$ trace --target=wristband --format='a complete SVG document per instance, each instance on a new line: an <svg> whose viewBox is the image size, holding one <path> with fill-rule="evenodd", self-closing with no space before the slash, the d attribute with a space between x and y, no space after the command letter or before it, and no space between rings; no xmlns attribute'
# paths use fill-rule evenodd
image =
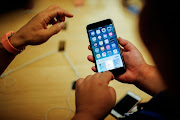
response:
<svg viewBox="0 0 180 120"><path fill-rule="evenodd" d="M21 50L20 50L16 48L10 43L9 38L15 33L12 31L10 31L4 35L1 40L3 47L10 53L14 55L16 55L23 51L25 49Z"/></svg>

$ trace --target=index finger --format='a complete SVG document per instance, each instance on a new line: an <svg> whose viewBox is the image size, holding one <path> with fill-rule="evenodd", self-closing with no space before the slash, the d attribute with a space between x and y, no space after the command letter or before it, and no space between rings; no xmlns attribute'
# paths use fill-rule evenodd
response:
<svg viewBox="0 0 180 120"><path fill-rule="evenodd" d="M47 22L45 23L49 23L51 19L56 18L54 17L60 16L61 18L68 17L70 18L74 16L73 15L67 11L64 10L60 8L54 8L56 9L51 9L47 11L43 11L45 12L43 13L48 15L43 19Z"/></svg>
<svg viewBox="0 0 180 120"><path fill-rule="evenodd" d="M108 85L110 81L114 79L114 75L109 71L105 71L107 72L103 72L101 75L101 79L102 77L103 81L106 81L104 82Z"/></svg>
<svg viewBox="0 0 180 120"><path fill-rule="evenodd" d="M58 15L63 15L67 17L73 17L73 14L72 14L65 10L60 7L61 6L55 5L50 6L48 9L47 7L47 11L49 11L54 12L52 11L56 12L57 10L57 15L56 15L52 17L56 17Z"/></svg>

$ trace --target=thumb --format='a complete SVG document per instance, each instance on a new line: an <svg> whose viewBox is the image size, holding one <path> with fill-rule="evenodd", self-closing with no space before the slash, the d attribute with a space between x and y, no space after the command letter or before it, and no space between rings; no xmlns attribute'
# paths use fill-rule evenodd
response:
<svg viewBox="0 0 180 120"><path fill-rule="evenodd" d="M109 87L109 91L112 97L113 102L114 106L116 102L116 92L114 88L113 87Z"/></svg>
<svg viewBox="0 0 180 120"><path fill-rule="evenodd" d="M48 29L46 29L47 34L48 38L49 38L54 35L60 32L64 27L64 23L62 22L60 23L55 24Z"/></svg>

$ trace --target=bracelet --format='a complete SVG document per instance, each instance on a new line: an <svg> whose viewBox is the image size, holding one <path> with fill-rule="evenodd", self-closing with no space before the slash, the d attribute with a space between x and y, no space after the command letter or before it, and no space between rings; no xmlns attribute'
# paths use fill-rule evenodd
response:
<svg viewBox="0 0 180 120"><path fill-rule="evenodd" d="M2 38L1 41L4 48L10 53L14 55L16 55L22 52L24 49L22 50L16 48L10 43L9 38L16 32L12 31L7 32Z"/></svg>

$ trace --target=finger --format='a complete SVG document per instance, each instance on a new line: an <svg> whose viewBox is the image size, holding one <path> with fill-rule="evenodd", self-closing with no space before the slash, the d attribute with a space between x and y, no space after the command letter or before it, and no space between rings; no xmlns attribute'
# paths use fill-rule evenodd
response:
<svg viewBox="0 0 180 120"><path fill-rule="evenodd" d="M97 70L95 66L94 65L91 69L95 72L97 72Z"/></svg>
<svg viewBox="0 0 180 120"><path fill-rule="evenodd" d="M131 50L131 43L128 41L119 37L118 40L119 44L124 47L125 50L127 51Z"/></svg>
<svg viewBox="0 0 180 120"><path fill-rule="evenodd" d="M129 79L129 75L130 77L132 73L128 70L123 74L115 77L115 79L123 83L134 84L134 80Z"/></svg>
<svg viewBox="0 0 180 120"><path fill-rule="evenodd" d="M68 11L64 10L64 15L67 17L71 17L69 18L73 17L73 14L69 13Z"/></svg>
<svg viewBox="0 0 180 120"><path fill-rule="evenodd" d="M52 24L53 25L57 23L57 22L54 18L50 20L49 24Z"/></svg>
<svg viewBox="0 0 180 120"><path fill-rule="evenodd" d="M88 49L92 51L92 49L90 45L89 44Z"/></svg>
<svg viewBox="0 0 180 120"><path fill-rule="evenodd" d="M59 5L53 5L49 7L49 9L48 7L46 11L49 11L56 14L51 14L54 15L49 17L56 17L58 15L62 15L68 17L73 17L73 14L72 14L58 6Z"/></svg>
<svg viewBox="0 0 180 120"><path fill-rule="evenodd" d="M89 75L84 79L88 80L93 76L91 75Z"/></svg>
<svg viewBox="0 0 180 120"><path fill-rule="evenodd" d="M77 80L76 84L76 88L77 88L83 83L84 79L82 78L81 78Z"/></svg>
<svg viewBox="0 0 180 120"><path fill-rule="evenodd" d="M65 16L60 16L59 21L60 22L65 22Z"/></svg>
<svg viewBox="0 0 180 120"><path fill-rule="evenodd" d="M64 17L69 17L70 18L74 16L68 12L58 8L59 9L54 9L56 10L52 9L52 10L48 11L48 13L46 13L47 15L44 19L45 22L48 23L49 23L51 19L56 17L59 16L61 17L57 19L61 20L61 18L65 20ZM63 21L63 20L62 19L62 21Z"/></svg>
<svg viewBox="0 0 180 120"><path fill-rule="evenodd" d="M116 100L116 92L114 88L113 87L109 87L109 91L112 97L112 99L114 103L115 106Z"/></svg>
<svg viewBox="0 0 180 120"><path fill-rule="evenodd" d="M65 20L65 16L63 15L59 16L59 14L56 18L58 22L64 22Z"/></svg>
<svg viewBox="0 0 180 120"><path fill-rule="evenodd" d="M45 36L46 34L49 39L51 36L56 34L60 32L64 27L64 23L58 23L52 26L48 29L45 30L46 33Z"/></svg>
<svg viewBox="0 0 180 120"><path fill-rule="evenodd" d="M109 71L105 71L107 72L103 72L101 75L101 78L104 80L107 85L108 85L110 81L114 78L114 75Z"/></svg>
<svg viewBox="0 0 180 120"><path fill-rule="evenodd" d="M95 61L92 55L89 55L87 58L89 61L95 63Z"/></svg>
<svg viewBox="0 0 180 120"><path fill-rule="evenodd" d="M56 8L60 8L60 6L56 5L52 5L50 6L45 10L51 10Z"/></svg>

